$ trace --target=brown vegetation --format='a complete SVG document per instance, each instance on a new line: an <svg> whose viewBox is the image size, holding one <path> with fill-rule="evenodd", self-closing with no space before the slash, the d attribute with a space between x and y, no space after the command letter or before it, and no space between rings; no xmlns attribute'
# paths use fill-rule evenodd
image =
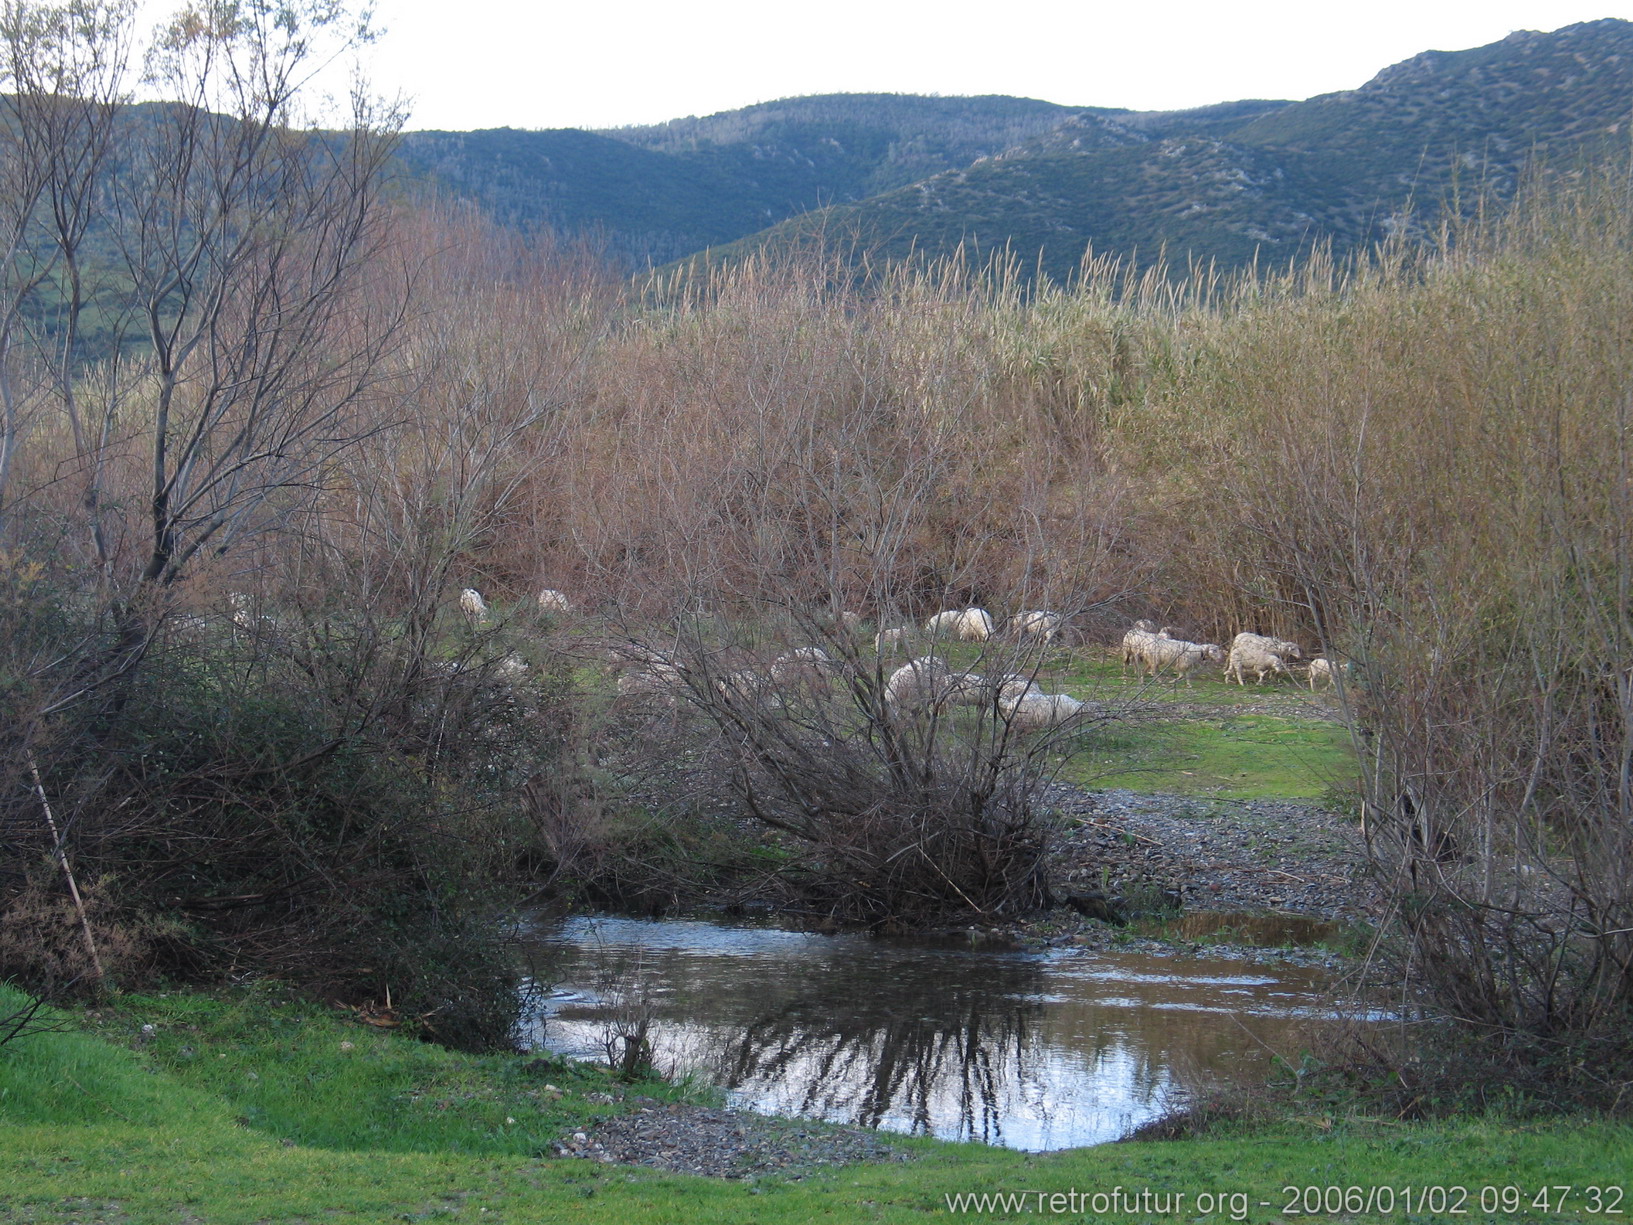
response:
<svg viewBox="0 0 1633 1225"><path fill-rule="evenodd" d="M623 286L580 252L506 235L468 214L388 209L377 191L391 129L360 114L345 136L300 138L288 126L290 98L217 94L200 39L273 66L293 52L265 29L183 30L167 61L193 101L231 110L148 115L147 142L123 161L108 159L125 31L112 8L77 50L21 25L6 31L15 94L4 136L12 246L0 332L0 656L1 908L37 941L3 946L5 972L96 977L96 933L112 974L254 965L378 992L418 978L427 1011L500 981L499 963L459 953L511 874L618 856L620 774L640 759L596 740L603 725L658 746L663 719L712 763L742 809L811 850L800 866L833 913L871 921L959 909L990 914L1041 900L1035 866L1047 833L1032 803L1051 750L1014 732L995 702L892 713L871 633L964 605L1064 612L1073 640L1112 643L1133 616L1156 615L1219 643L1244 629L1299 638L1354 666L1340 690L1353 716L1372 857L1392 908L1377 951L1408 1008L1455 1019L1501 1064L1548 1067L1573 1096L1625 1102L1633 999L1633 602L1627 430L1633 381L1633 240L1623 182L1599 177L1422 251L1232 283L1129 276L1096 262L1069 293L950 262L855 279L821 256L752 260L694 283ZM671 652L682 716L598 719L586 651L615 631ZM829 652L766 701L752 674L801 644ZM48 104L22 63L83 55ZM484 591L495 620L465 627L452 605L464 585ZM1032 646L992 645L983 672L1029 672ZM166 204L124 178L137 163L170 178ZM540 586L566 590L584 615L540 614Z"/></svg>

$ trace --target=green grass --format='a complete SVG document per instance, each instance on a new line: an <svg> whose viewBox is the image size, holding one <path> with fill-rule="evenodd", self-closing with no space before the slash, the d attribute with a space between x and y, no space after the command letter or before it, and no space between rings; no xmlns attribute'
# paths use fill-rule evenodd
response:
<svg viewBox="0 0 1633 1225"><path fill-rule="evenodd" d="M1061 653L1051 659L1038 678L1044 687L1093 701L1134 704L1141 714L1109 733L1086 738L1081 750L1064 763L1062 778L1080 785L1236 799L1317 799L1355 779L1356 767L1348 733L1333 717L1330 703L1289 682L1244 686L1221 680L1216 669L1200 670L1190 685L1124 674L1117 661L1079 652ZM1268 702L1286 708L1286 714L1253 713L1242 707L1262 707Z"/></svg>
<svg viewBox="0 0 1633 1225"><path fill-rule="evenodd" d="M87 1033L36 1034L0 1047L0 1222L366 1222L432 1220L499 1222L908 1222L948 1216L945 1196L974 1192L1105 1193L1118 1186L1188 1196L1183 1213L1115 1215L1121 1220L1281 1220L1287 1187L1461 1185L1475 1189L1466 1216L1394 1213L1396 1221L1516 1219L1477 1211L1480 1186L1624 1185L1633 1166L1633 1129L1599 1122L1508 1123L1497 1117L1417 1125L1316 1113L1258 1129L1235 1125L1205 1140L1112 1145L1047 1155L927 1141L903 1141L916 1158L905 1164L844 1167L797 1179L715 1180L556 1158L517 1143L499 1111L534 1110L527 1126L539 1136L596 1108L583 1095L606 1079L592 1070L562 1072L560 1101L532 1098L525 1057L461 1055L420 1044L400 1033L367 1031L266 988L220 999L189 996L132 998L85 1020L110 1038L156 1028L139 1050ZM1196 1196L1203 1193L1245 1196L1245 1212L1196 1210ZM964 1214L975 1220L1035 1218L1032 1210ZM1587 1201L1579 1189L1565 1213L1534 1216L1581 1216ZM447 1111L417 1109L414 1102L454 1100ZM0 988L0 1013L17 997Z"/></svg>
<svg viewBox="0 0 1633 1225"><path fill-rule="evenodd" d="M1127 788L1135 791L1190 794L1228 799L1283 799L1318 798L1355 773L1347 732L1336 723L1269 716L1227 714L1221 717L1151 724L1088 740L1082 751L1066 761L1061 777L1086 786Z"/></svg>
<svg viewBox="0 0 1633 1225"><path fill-rule="evenodd" d="M109 1038L139 1045L145 1063L227 1105L241 1124L296 1143L330 1148L470 1152L529 1156L608 1107L586 1097L609 1089L608 1076L597 1067L549 1058L457 1055L360 1022L345 1012L293 998L273 984L215 996L188 993L130 997L88 1019ZM644 1094L670 1096L666 1085L656 1082L641 1087Z"/></svg>
<svg viewBox="0 0 1633 1225"><path fill-rule="evenodd" d="M1216 667L1198 670L1188 685L1124 672L1116 658L1096 648L1050 651L1036 676L1043 688L1095 702L1128 707L1131 715L1112 732L1085 737L1062 764L1061 778L1081 786L1240 799L1319 799L1353 784L1358 775L1351 744L1330 700L1287 680L1244 686L1222 680ZM1000 672L1030 665L1007 644L970 644L944 641L933 644L934 651L959 671ZM611 699L605 676L587 668L574 675L582 692L601 705ZM893 657L884 668L887 675L903 661ZM1284 709L1286 713L1261 713L1267 704Z"/></svg>

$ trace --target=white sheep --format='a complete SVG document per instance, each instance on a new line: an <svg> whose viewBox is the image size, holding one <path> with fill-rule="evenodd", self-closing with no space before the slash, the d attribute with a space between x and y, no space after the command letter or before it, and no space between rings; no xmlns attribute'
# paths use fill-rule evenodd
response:
<svg viewBox="0 0 1633 1225"><path fill-rule="evenodd" d="M1135 622L1122 639L1122 663L1125 673L1129 664L1143 660L1145 651L1150 644L1158 640L1170 637L1170 631L1167 626L1160 630L1151 620L1142 619Z"/></svg>
<svg viewBox="0 0 1633 1225"><path fill-rule="evenodd" d="M1010 619L1009 630L1016 639L1029 638L1042 641L1045 645L1052 644L1064 625L1064 617L1059 613L1046 610L1031 610L1017 613Z"/></svg>
<svg viewBox="0 0 1633 1225"><path fill-rule="evenodd" d="M1318 657L1309 661L1308 668L1308 683L1312 692L1316 691L1318 679L1324 681L1327 688L1335 688L1337 681L1336 675L1337 669L1333 662L1323 657Z"/></svg>
<svg viewBox="0 0 1633 1225"><path fill-rule="evenodd" d="M1233 643L1229 651L1225 673L1226 677L1235 676L1239 685L1245 685L1244 673L1248 670L1255 671L1257 683L1261 683L1266 673L1290 675L1281 655L1252 642Z"/></svg>
<svg viewBox="0 0 1633 1225"><path fill-rule="evenodd" d="M719 676L715 681L715 689L721 696L731 700L742 701L761 701L766 694L770 683L770 678L764 674L751 670L744 670Z"/></svg>
<svg viewBox="0 0 1633 1225"><path fill-rule="evenodd" d="M666 653L639 641L630 639L608 646L606 656L608 661L614 668L637 667L646 667L657 664L676 666L677 662L674 658Z"/></svg>
<svg viewBox="0 0 1633 1225"><path fill-rule="evenodd" d="M887 705L893 707L909 707L932 702L938 699L949 683L950 669L945 662L934 656L923 656L914 659L891 674L885 684L884 697Z"/></svg>
<svg viewBox="0 0 1633 1225"><path fill-rule="evenodd" d="M486 623L488 619L489 609L481 594L475 588L464 588L459 596L459 606L468 621L475 627Z"/></svg>
<svg viewBox="0 0 1633 1225"><path fill-rule="evenodd" d="M513 652L509 652L496 662L494 669L495 674L502 679L513 682L522 679L528 674L529 666L522 658Z"/></svg>
<svg viewBox="0 0 1633 1225"><path fill-rule="evenodd" d="M930 618L925 627L926 631L933 636L956 638L960 641L987 641L992 637L995 629L993 618L985 609L969 607L964 609L939 612Z"/></svg>
<svg viewBox="0 0 1633 1225"><path fill-rule="evenodd" d="M911 626L900 626L879 630L874 639L875 652L882 655L895 648L907 648L911 643L913 631Z"/></svg>
<svg viewBox="0 0 1633 1225"><path fill-rule="evenodd" d="M1042 696L1045 692L1031 677L1021 674L1007 674L993 678L993 684L1000 707L1007 702L1013 702L1030 695Z"/></svg>
<svg viewBox="0 0 1633 1225"><path fill-rule="evenodd" d="M1253 646L1277 655L1283 659L1302 659L1302 652L1298 645L1289 641L1247 632L1236 634L1232 641L1232 646Z"/></svg>
<svg viewBox="0 0 1633 1225"><path fill-rule="evenodd" d="M981 706L991 700L993 691L991 682L979 674L972 672L962 672L949 675L939 694L944 701L955 704Z"/></svg>
<svg viewBox="0 0 1633 1225"><path fill-rule="evenodd" d="M1173 669L1175 686L1182 677L1189 687L1195 687L1190 677L1191 671L1205 661L1226 663L1226 652L1217 644L1201 644L1173 638L1159 637L1147 644L1142 653L1148 676L1155 676L1160 669Z"/></svg>
<svg viewBox="0 0 1633 1225"><path fill-rule="evenodd" d="M819 682L827 679L836 665L832 657L822 648L814 646L803 646L779 655L773 662L770 669L770 677L779 683L787 684L799 681Z"/></svg>
<svg viewBox="0 0 1633 1225"><path fill-rule="evenodd" d="M545 588L538 594L538 605L541 611L559 613L569 613L573 611L571 599L564 593L555 589Z"/></svg>
<svg viewBox="0 0 1633 1225"><path fill-rule="evenodd" d="M245 630L255 629L256 619L253 611L254 605L253 597L245 593L234 592L229 594L228 601L231 611L231 620L238 627Z"/></svg>
<svg viewBox="0 0 1633 1225"><path fill-rule="evenodd" d="M1087 708L1087 704L1068 695L1027 692L1008 698L1000 702L1000 709L1011 729L1017 732L1043 730L1059 727L1081 716Z"/></svg>
<svg viewBox="0 0 1633 1225"><path fill-rule="evenodd" d="M960 641L986 641L992 638L995 632L995 623L990 613L981 608L971 607L963 610L957 631Z"/></svg>

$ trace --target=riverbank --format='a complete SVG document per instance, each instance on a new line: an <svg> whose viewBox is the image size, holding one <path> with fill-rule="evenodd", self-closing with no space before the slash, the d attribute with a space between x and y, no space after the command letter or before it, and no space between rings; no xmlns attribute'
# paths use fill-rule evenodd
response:
<svg viewBox="0 0 1633 1225"><path fill-rule="evenodd" d="M1522 1124L1495 1117L1418 1124L1334 1114L1313 1102L1286 1118L1221 1126L1202 1140L1125 1143L1037 1156L971 1144L863 1136L882 1151L780 1164L772 1159L728 1177L674 1173L616 1160L633 1154L603 1146L611 1161L562 1157L560 1139L617 1118L629 1130L670 1105L714 1119L715 1138L742 1122L714 1106L677 1103L672 1089L619 1086L601 1072L526 1056L462 1056L259 987L219 996L130 997L82 1019L91 1032L36 1033L0 1047L0 1221L132 1224L417 1221L673 1223L909 1222L946 1214L978 1220L1017 1220L1062 1213L1131 1221L1284 1221L1291 1215L1340 1216L1319 1207L1328 1187L1394 1197L1388 1211L1351 1213L1356 1219L1543 1219L1587 1213L1593 1187L1602 1206L1633 1164L1633 1129L1588 1120ZM790 1153L828 1129L796 1123L786 1131ZM1571 1188L1560 1212L1531 1206L1549 1186ZM1015 1196L1002 1204L959 1197Z"/></svg>

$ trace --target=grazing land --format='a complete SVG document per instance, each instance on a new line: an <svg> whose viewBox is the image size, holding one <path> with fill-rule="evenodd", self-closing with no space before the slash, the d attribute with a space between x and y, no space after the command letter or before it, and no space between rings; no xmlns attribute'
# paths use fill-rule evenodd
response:
<svg viewBox="0 0 1633 1225"><path fill-rule="evenodd" d="M1182 1212L1140 1212L1141 1220L1284 1220L1291 1187L1466 1187L1471 1197L1467 1217L1433 1209L1408 1214L1423 1221L1584 1215L1590 1188L1624 1184L1633 1162L1633 1130L1600 1122L1568 1119L1528 1124L1492 1116L1430 1123L1350 1116L1314 1100L1297 1119L1195 1141L1131 1143L1039 1156L977 1146L891 1138L866 1149L841 1141L824 1151L817 1127L796 1128L775 1152L764 1128L744 1119L746 1168L740 1177L704 1177L558 1155L596 1116L668 1111L674 1092L652 1084L624 1085L590 1068L522 1056L464 1056L261 987L216 998L128 997L96 1011L82 1032L34 1035L0 1047L0 1222L155 1225L183 1219L210 1223L391 1220L671 1222L682 1216L719 1222L910 1221L949 1214L948 1195L1151 1192L1188 1197ZM1546 1185L1573 1187L1564 1213L1532 1211L1529 1203ZM1525 1210L1479 1212L1479 1195L1523 1190ZM1023 1219L1034 1210L975 1210L958 1214L975 1219ZM1211 1212L1196 1207L1202 1193L1224 1197Z"/></svg>

